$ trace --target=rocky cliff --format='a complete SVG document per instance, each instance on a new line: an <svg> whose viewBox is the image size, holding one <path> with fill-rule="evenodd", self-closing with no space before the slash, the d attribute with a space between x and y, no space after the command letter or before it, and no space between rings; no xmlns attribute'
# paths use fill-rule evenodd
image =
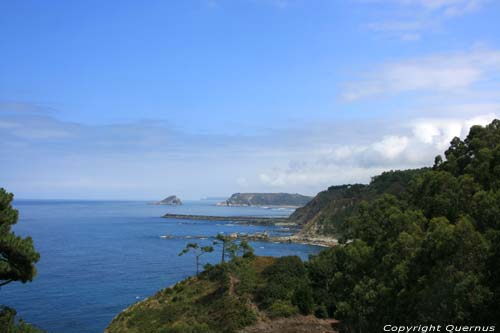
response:
<svg viewBox="0 0 500 333"><path fill-rule="evenodd" d="M222 202L218 203L218 205L223 206L264 206L299 207L303 206L309 202L313 198L311 197L298 194L282 193L233 193L230 198Z"/></svg>
<svg viewBox="0 0 500 333"><path fill-rule="evenodd" d="M182 201L176 196L175 195L171 195L160 201L156 202L155 203L155 204L160 205L182 205Z"/></svg>

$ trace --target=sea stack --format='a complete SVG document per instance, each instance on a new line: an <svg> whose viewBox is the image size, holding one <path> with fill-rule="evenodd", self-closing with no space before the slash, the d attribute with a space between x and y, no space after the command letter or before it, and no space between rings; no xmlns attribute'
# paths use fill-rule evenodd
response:
<svg viewBox="0 0 500 333"><path fill-rule="evenodd" d="M162 200L155 203L155 204L160 205L182 205L182 201L176 196L175 195L171 195Z"/></svg>

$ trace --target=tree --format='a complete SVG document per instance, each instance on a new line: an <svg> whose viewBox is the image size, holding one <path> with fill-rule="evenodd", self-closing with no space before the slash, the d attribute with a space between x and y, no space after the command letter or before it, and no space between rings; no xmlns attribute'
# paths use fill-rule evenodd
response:
<svg viewBox="0 0 500 333"><path fill-rule="evenodd" d="M213 243L213 245L220 245L221 247L221 264L225 262L225 259L228 254L229 251L234 243L234 239L231 238L221 233L220 233L216 236L216 240Z"/></svg>
<svg viewBox="0 0 500 333"><path fill-rule="evenodd" d="M267 309L272 308L275 303L281 304L285 301L287 304L296 306L304 313L310 313L312 310L312 292L310 289L310 282L307 275L307 271L301 259L296 256L284 256L276 259L273 264L265 268L262 273L266 283L259 289L258 294L259 303L262 308Z"/></svg>
<svg viewBox="0 0 500 333"><path fill-rule="evenodd" d="M245 239L238 244L238 251L242 257L246 258L255 256L254 255L254 250Z"/></svg>
<svg viewBox="0 0 500 333"><path fill-rule="evenodd" d="M40 255L34 248L33 241L30 237L23 238L14 234L11 230L12 226L17 223L18 217L18 211L14 209L11 205L13 199L13 195L0 188L0 287L15 281L19 281L23 283L32 281L36 274L35 263L39 261Z"/></svg>
<svg viewBox="0 0 500 333"><path fill-rule="evenodd" d="M301 283L294 292L292 299L292 304L298 307L299 311L304 315L308 315L312 313L314 306L314 302L313 297L312 290L311 286L307 283Z"/></svg>
<svg viewBox="0 0 500 333"><path fill-rule="evenodd" d="M189 252L193 252L195 256L196 266L196 274L198 277L199 273L199 260L201 256L207 253L213 252L213 250L214 250L212 246L204 246L200 247L197 243L188 243L184 249L179 253L179 257Z"/></svg>
<svg viewBox="0 0 500 333"><path fill-rule="evenodd" d="M13 199L13 195L0 188L0 287L4 286L12 282L18 281L24 283L32 281L36 274L35 263L38 262L40 255L34 248L31 237L22 238L11 231L11 227L18 222L18 211L13 208L11 204ZM15 318L16 314L16 310L1 305L0 310L0 328L4 329L6 333L29 332L41 332L41 331L22 321L17 322Z"/></svg>
<svg viewBox="0 0 500 333"><path fill-rule="evenodd" d="M386 186L380 187L378 198L365 197L369 202L361 202L357 210L350 218L344 219L340 229L344 231L345 245L326 250L311 259L307 266L316 304L327 307L329 314L340 320L348 332L371 332L380 331L383 325L389 322L400 325L437 324L448 322L459 324L497 324L500 305L500 219L500 121L496 120L484 127L474 125L466 139L454 138L445 154L445 159L437 156L433 170L425 169L415 173L405 181L400 195L396 195ZM383 178L375 177L372 184Z"/></svg>
<svg viewBox="0 0 500 333"><path fill-rule="evenodd" d="M215 241L212 244L216 246L221 245L221 263L224 263L226 258L230 258L228 259L231 260L235 258L240 254L243 256L253 256L253 248L249 245L247 241L243 240L237 243L236 238L224 235L225 234L218 234Z"/></svg>
<svg viewBox="0 0 500 333"><path fill-rule="evenodd" d="M0 306L0 327L2 333L43 333L45 332L25 322L22 319L16 320L16 311L10 307Z"/></svg>

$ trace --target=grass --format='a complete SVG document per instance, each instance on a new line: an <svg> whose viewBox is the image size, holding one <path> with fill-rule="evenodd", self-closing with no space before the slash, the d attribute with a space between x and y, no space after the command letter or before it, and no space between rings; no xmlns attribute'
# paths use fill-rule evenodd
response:
<svg viewBox="0 0 500 333"><path fill-rule="evenodd" d="M207 333L230 333L255 323L261 315L254 301L254 294L265 282L261 275L264 270L275 262L275 258L265 257L256 257L251 259L244 259L240 258L230 263L210 267L198 277L189 278L171 287L162 290L153 296L130 307L118 315L107 328L106 332L111 333L196 333L200 332Z"/></svg>

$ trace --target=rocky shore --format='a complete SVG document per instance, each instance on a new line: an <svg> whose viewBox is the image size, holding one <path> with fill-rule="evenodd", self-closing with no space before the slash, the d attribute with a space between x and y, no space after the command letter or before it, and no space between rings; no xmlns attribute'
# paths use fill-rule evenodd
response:
<svg viewBox="0 0 500 333"><path fill-rule="evenodd" d="M338 245L338 240L333 238L327 237L310 237L297 235L279 236L270 236L268 232L259 232L250 234L244 233L232 233L227 236L235 240L256 241L266 242L287 243L294 243L311 245L325 247L330 247ZM211 238L215 239L215 237L199 236L182 236L183 239L204 239ZM173 239L178 237L171 235L162 235L161 238L166 239Z"/></svg>
<svg viewBox="0 0 500 333"><path fill-rule="evenodd" d="M228 235L232 238L241 240L271 242L288 243L296 243L303 244L326 247L336 246L338 244L338 240L332 237L322 236L313 236L300 233L283 236L270 236L268 232L259 232L250 234L246 233L233 233ZM238 224L245 224L271 226L295 226L297 225L289 220L291 219L284 217L271 217L249 216L216 216L196 215L174 214L168 214L168 213L162 216L169 219L192 220L220 221ZM185 236L184 238L206 239L206 236ZM168 235L164 235L160 238L168 239L175 238L175 236Z"/></svg>
<svg viewBox="0 0 500 333"><path fill-rule="evenodd" d="M300 235L295 234L295 235L286 236L272 237L271 241L294 243L297 243L311 245L326 247L330 247L338 245L338 240L332 237L321 236L317 236L313 237Z"/></svg>

